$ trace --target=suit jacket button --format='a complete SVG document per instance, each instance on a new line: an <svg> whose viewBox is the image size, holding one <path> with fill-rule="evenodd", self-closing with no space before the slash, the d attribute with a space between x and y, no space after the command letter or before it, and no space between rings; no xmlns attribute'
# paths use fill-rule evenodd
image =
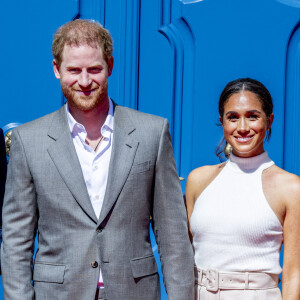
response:
<svg viewBox="0 0 300 300"><path fill-rule="evenodd" d="M99 233L103 232L102 231L102 228L97 228L96 232L97 231Z"/></svg>
<svg viewBox="0 0 300 300"><path fill-rule="evenodd" d="M97 268L98 266L98 262L96 261L92 261L91 264L92 268Z"/></svg>

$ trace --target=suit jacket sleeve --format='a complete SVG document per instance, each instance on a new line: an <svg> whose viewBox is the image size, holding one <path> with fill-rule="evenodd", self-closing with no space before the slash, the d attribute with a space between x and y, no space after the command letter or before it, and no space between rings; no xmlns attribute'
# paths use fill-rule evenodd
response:
<svg viewBox="0 0 300 300"><path fill-rule="evenodd" d="M31 283L32 277L32 259L34 251L34 242L36 233L37 209L35 191L34 185L27 161L26 154L20 137L17 129L13 129L12 138L6 185L6 192L3 205L3 240L1 252L3 289L5 299L13 300L26 299L34 299L34 291Z"/></svg>
<svg viewBox="0 0 300 300"><path fill-rule="evenodd" d="M194 261L192 247L188 236L187 219L186 211L179 180L174 159L167 119L163 126L156 165L153 210L153 225L159 253L161 259L164 282L169 300L179 299L180 300L185 299L185 300L194 299Z"/></svg>

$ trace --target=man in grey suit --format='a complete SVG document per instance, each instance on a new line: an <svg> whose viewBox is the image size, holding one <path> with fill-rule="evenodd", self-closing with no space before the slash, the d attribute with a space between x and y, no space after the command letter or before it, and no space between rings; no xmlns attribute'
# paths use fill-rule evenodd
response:
<svg viewBox="0 0 300 300"><path fill-rule="evenodd" d="M112 41L108 32L97 22L85 20L75 20L60 27L54 37L52 51L54 56L53 65L55 75L60 81L62 90L67 100L67 104L54 113L18 127L13 131L3 212L3 241L2 252L4 297L8 300L32 299L89 300L99 299L120 300L132 299L141 300L158 300L160 296L159 280L156 263L152 251L149 234L150 216L152 221L161 260L165 286L170 300L174 299L183 300L193 299L194 280L193 269L194 263L192 250L188 236L186 213L174 160L167 120L116 105L108 96L108 79L113 69ZM38 232L38 249L34 263L32 262L36 232Z"/></svg>

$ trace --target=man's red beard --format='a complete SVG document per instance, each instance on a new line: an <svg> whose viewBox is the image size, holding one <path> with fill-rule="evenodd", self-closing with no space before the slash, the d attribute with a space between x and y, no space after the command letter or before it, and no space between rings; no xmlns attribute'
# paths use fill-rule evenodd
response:
<svg viewBox="0 0 300 300"><path fill-rule="evenodd" d="M79 93L73 88L68 87L61 82L61 88L64 95L68 102L69 106L76 108L82 111L89 111L96 107L98 107L104 101L108 98L108 82L106 79L106 81L100 88L97 84L96 89L97 90L93 90L90 95L79 95ZM93 88L90 89L94 89L94 86Z"/></svg>

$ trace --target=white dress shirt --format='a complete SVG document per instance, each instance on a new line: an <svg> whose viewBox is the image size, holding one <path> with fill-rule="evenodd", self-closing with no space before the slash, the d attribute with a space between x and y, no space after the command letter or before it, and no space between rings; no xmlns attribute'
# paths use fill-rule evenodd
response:
<svg viewBox="0 0 300 300"><path fill-rule="evenodd" d="M99 218L103 203L107 183L113 136L113 124L114 114L112 101L109 98L109 108L107 117L101 129L101 134L103 138L96 150L96 151L86 143L86 139L87 133L84 126L76 121L71 114L69 110L68 104L66 104L67 117L69 126L73 141L81 167L88 192L96 217ZM99 283L103 283L102 274L100 269ZM98 285L102 287L102 284Z"/></svg>

